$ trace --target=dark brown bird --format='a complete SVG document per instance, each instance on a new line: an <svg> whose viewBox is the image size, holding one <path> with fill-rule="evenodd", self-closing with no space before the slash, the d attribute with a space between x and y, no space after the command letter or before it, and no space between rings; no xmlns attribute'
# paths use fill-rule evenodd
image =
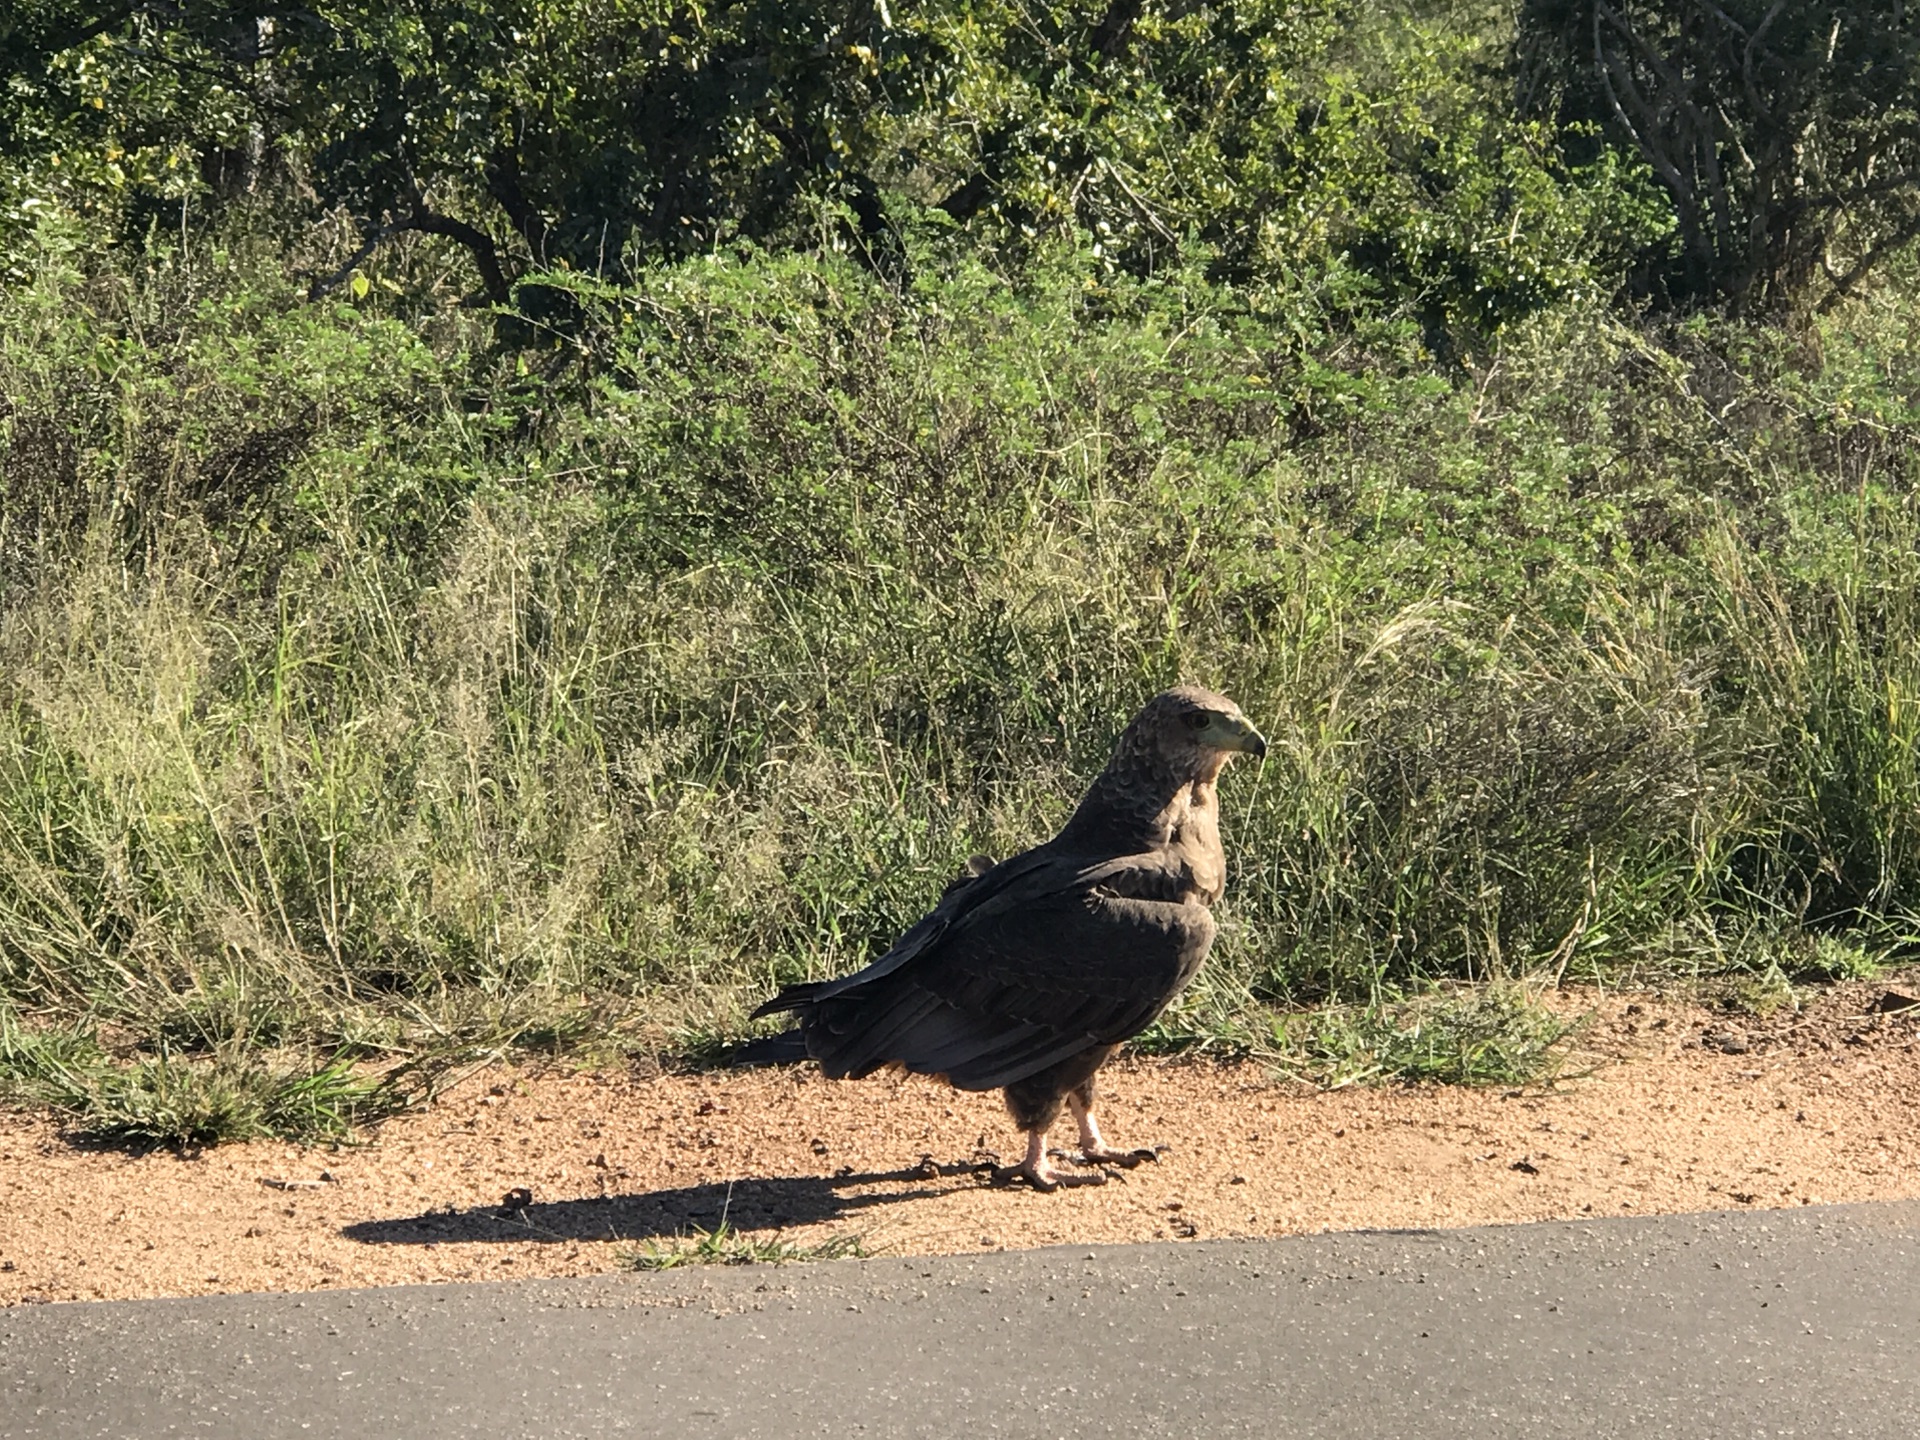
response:
<svg viewBox="0 0 1920 1440"><path fill-rule="evenodd" d="M1154 697L1126 728L1108 764L1057 837L995 866L980 856L933 909L876 962L842 979L789 986L754 1013L796 1015L796 1029L745 1048L744 1062L813 1057L830 1078L861 1078L889 1065L943 1077L963 1090L1005 1089L1007 1107L1027 1138L1026 1158L998 1173L1050 1192L1064 1180L1050 1165L1044 1138L1066 1102L1078 1124L1080 1157L1085 1164L1133 1166L1156 1152L1110 1148L1093 1118L1094 1075L1124 1040L1146 1028L1194 977L1216 934L1209 907L1223 892L1225 869L1215 785L1226 759L1237 752L1263 757L1267 744L1232 701L1198 687L1180 687ZM1103 1171L1068 1183L1103 1182Z"/></svg>

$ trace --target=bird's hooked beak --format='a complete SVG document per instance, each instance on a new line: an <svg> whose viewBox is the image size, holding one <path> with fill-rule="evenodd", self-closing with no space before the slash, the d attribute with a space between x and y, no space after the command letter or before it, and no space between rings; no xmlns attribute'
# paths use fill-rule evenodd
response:
<svg viewBox="0 0 1920 1440"><path fill-rule="evenodd" d="M1216 735L1208 736L1220 749L1247 754L1257 759L1265 758L1268 748L1267 740L1249 723L1241 718L1222 715L1215 721Z"/></svg>

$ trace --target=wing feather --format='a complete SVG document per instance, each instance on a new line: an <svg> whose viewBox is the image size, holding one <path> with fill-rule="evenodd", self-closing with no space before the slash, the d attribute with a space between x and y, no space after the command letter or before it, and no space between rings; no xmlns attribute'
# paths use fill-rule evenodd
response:
<svg viewBox="0 0 1920 1440"><path fill-rule="evenodd" d="M1203 906L1117 895L1109 887L1119 873L1109 865L1076 865L1036 895L1037 870L950 919L937 939L878 975L881 962L799 1006L810 1047L828 1074L858 1077L893 1062L919 1073L942 1074L964 1089L997 1089L1092 1047L1117 1042L1147 1026L1191 978L1211 942L1214 924Z"/></svg>
<svg viewBox="0 0 1920 1440"><path fill-rule="evenodd" d="M859 971L837 980L790 985L752 1012L751 1018L761 1018L824 1002L888 977L936 946L951 928L979 915L1000 913L1009 903L1016 904L1030 892L1042 892L1061 882L1060 859L1043 846L1015 857L968 882L951 887L934 909L906 932L885 954ZM1010 902L1002 899L1010 889L1016 893ZM1069 875L1084 867L1073 866Z"/></svg>

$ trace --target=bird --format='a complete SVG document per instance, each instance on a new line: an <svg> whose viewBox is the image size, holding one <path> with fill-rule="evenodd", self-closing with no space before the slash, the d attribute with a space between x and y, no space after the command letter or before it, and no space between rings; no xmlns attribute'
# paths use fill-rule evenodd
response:
<svg viewBox="0 0 1920 1440"><path fill-rule="evenodd" d="M1215 785L1233 755L1264 758L1268 743L1231 699L1187 684L1152 697L1125 728L1109 760L1060 831L1049 840L999 863L976 855L930 911L872 964L839 979L788 985L752 1012L755 1018L790 1014L793 1028L747 1045L735 1057L746 1064L812 1058L829 1078L859 1078L890 1068L939 1077L962 1091L1004 1090L1007 1109L1027 1140L1023 1161L994 1169L994 1179L1049 1193L1063 1185L1105 1183L1108 1164L1131 1168L1160 1152L1109 1146L1094 1116L1095 1075L1125 1040L1147 1028L1194 978L1217 933L1211 910L1227 880ZM1080 1171L1066 1175L1052 1166L1045 1140L1065 1104L1077 1124Z"/></svg>

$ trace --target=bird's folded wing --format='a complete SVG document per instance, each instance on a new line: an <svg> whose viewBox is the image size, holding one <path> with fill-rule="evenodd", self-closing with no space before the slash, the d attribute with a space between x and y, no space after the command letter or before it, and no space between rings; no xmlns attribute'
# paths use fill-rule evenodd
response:
<svg viewBox="0 0 1920 1440"><path fill-rule="evenodd" d="M1055 894L1084 894L1096 888L1108 893L1144 899L1173 898L1180 892L1178 864L1164 851L1103 858L1057 853L1045 846L1020 854L964 884L951 888L936 907L906 932L885 954L855 973L836 980L788 986L753 1012L752 1018L760 1018L830 999L883 979L936 948L954 932L970 929Z"/></svg>
<svg viewBox="0 0 1920 1440"><path fill-rule="evenodd" d="M906 932L885 954L855 973L834 980L788 986L753 1012L753 1019L789 1011L839 996L887 977L935 947L951 931L1053 892L1086 887L1122 862L1058 854L1043 846L1016 856L959 886L951 887L936 907ZM1126 857L1129 861L1148 857Z"/></svg>
<svg viewBox="0 0 1920 1440"><path fill-rule="evenodd" d="M955 920L908 965L891 972L863 991L819 1006L809 1027L809 1046L830 1074L859 1075L893 1062L920 1073L945 1074L964 1089L998 1088L1094 1046L1122 1040L1148 1025L1193 975L1211 942L1214 924L1203 906L1117 894L1111 886L1138 880L1125 866L1074 866L1067 884L1025 895L1012 886Z"/></svg>

